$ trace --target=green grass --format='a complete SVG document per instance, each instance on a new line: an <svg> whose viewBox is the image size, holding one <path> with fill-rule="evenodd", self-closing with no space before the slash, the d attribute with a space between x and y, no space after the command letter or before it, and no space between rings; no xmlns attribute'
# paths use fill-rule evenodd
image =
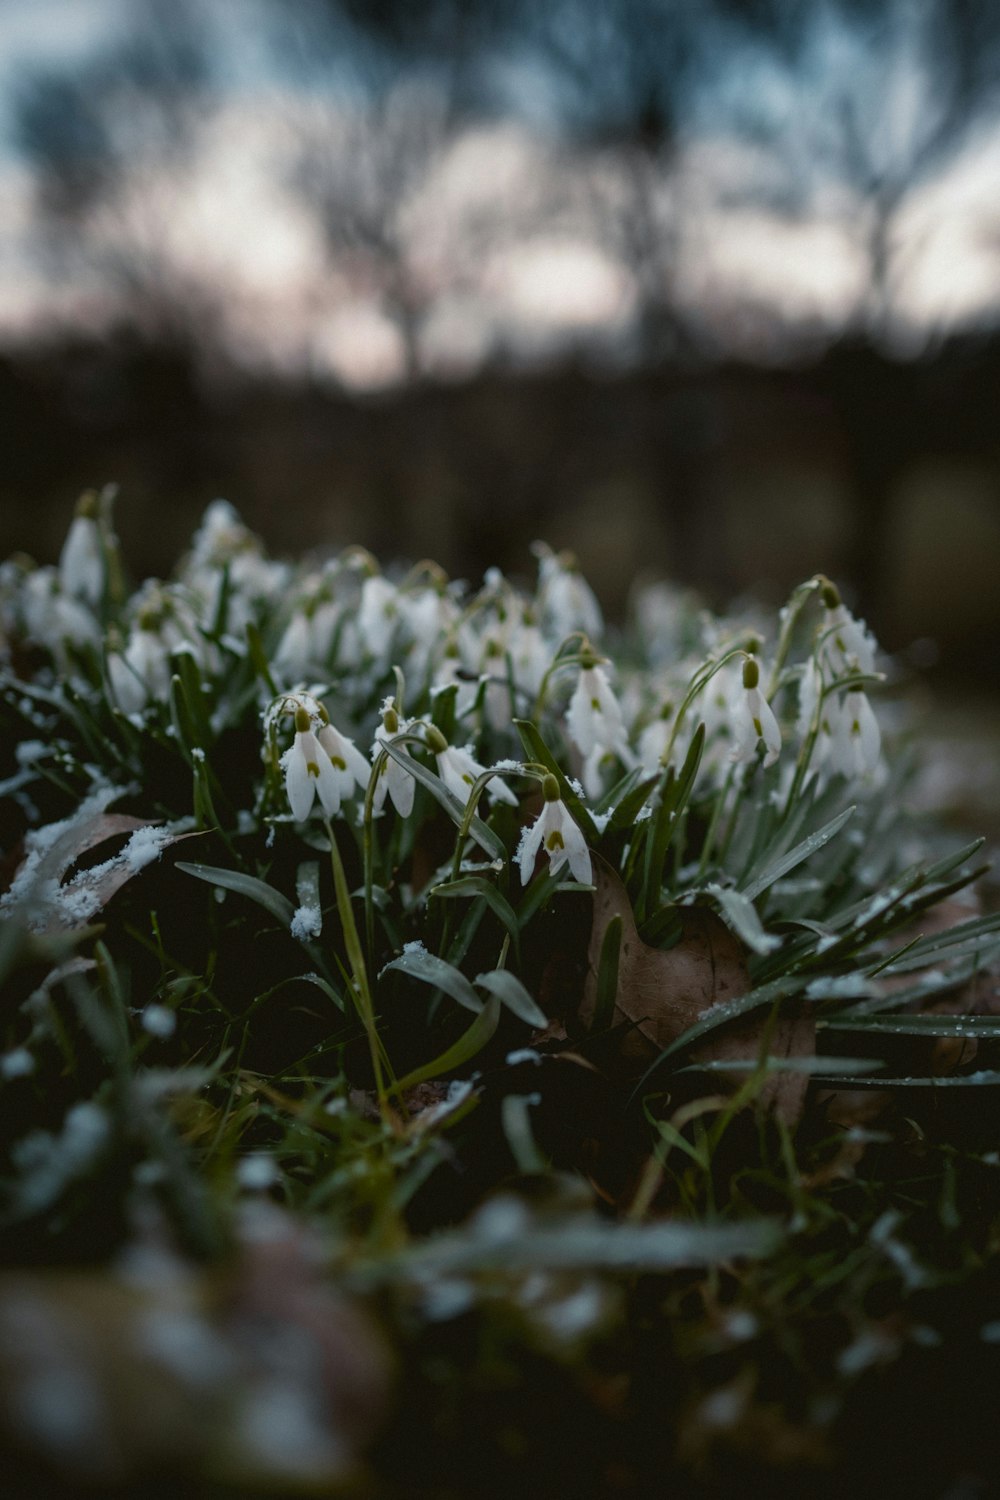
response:
<svg viewBox="0 0 1000 1500"><path fill-rule="evenodd" d="M3 1180L0 1387L13 1484L148 1490L151 1482L207 1493L347 1491L362 1494L622 1493L783 1491L942 1494L957 1475L988 1473L991 1431L982 1393L996 1377L1000 1026L993 1002L1000 920L975 898L980 843L948 836L912 808L921 747L905 730L907 690L823 577L802 585L780 617L712 618L664 587L637 601L633 621L611 633L571 562L539 549L539 582L529 591L491 573L477 594L448 583L432 565L388 578L361 552L299 566L271 562L227 507L214 506L173 579L128 591L106 495L86 497L58 568L8 563L0 576L4 896L0 899L0 1174ZM371 759L324 738L328 721Z"/></svg>

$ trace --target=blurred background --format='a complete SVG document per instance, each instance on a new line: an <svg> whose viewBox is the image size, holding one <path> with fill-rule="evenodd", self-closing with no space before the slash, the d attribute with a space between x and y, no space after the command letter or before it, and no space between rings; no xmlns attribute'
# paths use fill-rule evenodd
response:
<svg viewBox="0 0 1000 1500"><path fill-rule="evenodd" d="M168 571L209 499L226 495L277 554L360 541L385 560L429 556L474 581L489 563L528 574L532 538L571 547L613 611L641 572L672 576L721 599L751 587L773 601L818 568L840 579L889 646L956 678L998 681L1000 510L1000 0L277 0L3 0L0 4L0 556L18 548L54 561L80 489L117 482L119 528L136 573Z"/></svg>

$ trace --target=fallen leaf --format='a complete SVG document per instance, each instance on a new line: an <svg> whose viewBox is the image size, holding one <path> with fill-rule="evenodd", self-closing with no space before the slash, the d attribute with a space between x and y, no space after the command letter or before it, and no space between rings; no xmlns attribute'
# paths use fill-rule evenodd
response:
<svg viewBox="0 0 1000 1500"><path fill-rule="evenodd" d="M714 1005L739 998L751 988L745 947L719 916L708 907L684 906L676 908L682 931L679 941L666 951L652 947L640 940L628 895L618 875L604 861L594 857L595 890L587 977L580 1015L587 1025L593 1020L596 1002L597 973L605 931L613 917L621 918L621 944L613 1021L627 1028L621 1040L621 1056L639 1072ZM698 1061L739 1061L757 1058L770 1017L767 1011L753 1014L719 1028L691 1052ZM779 1058L813 1054L815 1047L813 1019L797 1014L779 1017L768 1032L767 1054ZM788 1123L800 1117L809 1077L805 1075L777 1074L768 1080L759 1096L763 1104Z"/></svg>

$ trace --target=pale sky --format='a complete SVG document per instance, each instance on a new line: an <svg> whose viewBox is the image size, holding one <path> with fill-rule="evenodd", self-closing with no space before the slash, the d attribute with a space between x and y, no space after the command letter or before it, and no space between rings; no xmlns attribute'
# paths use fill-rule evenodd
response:
<svg viewBox="0 0 1000 1500"><path fill-rule="evenodd" d="M393 383L402 373L402 341L377 285L352 258L327 254L314 217L287 184L306 105L299 95L270 84L228 90L205 125L192 176L147 173L95 233L109 247L126 235L151 246L190 283L225 289L224 318L233 352L249 361L312 368L360 389ZM586 205L595 164L560 150L538 125L508 120L467 128L439 155L426 179L409 195L404 220L409 271L429 309L421 335L425 367L446 376L469 373L498 345L529 360L552 356L570 339L608 351L627 342L638 299L634 277ZM808 214L795 218L739 198L738 185L766 167L741 140L705 132L687 148L671 190L685 207L673 270L675 293L721 344L739 347L741 328L759 329L759 315L771 307L784 323L836 329L857 309L865 288L865 263L856 232L862 207L837 192L817 196ZM896 227L907 257L896 310L913 335L1000 314L1000 128L972 140L958 161L912 196ZM68 317L98 327L111 310L108 291L97 275L54 286L32 245L32 181L9 149L0 156L0 337L22 334L40 321ZM32 65L69 62L101 43L140 0L4 0L0 7L0 99ZM557 215L512 231L481 253L475 227L498 202L516 208L529 200L561 204Z"/></svg>

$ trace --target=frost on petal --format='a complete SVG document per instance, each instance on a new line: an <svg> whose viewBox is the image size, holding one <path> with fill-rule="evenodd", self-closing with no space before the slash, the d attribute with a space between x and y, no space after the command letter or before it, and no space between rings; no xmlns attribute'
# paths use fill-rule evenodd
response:
<svg viewBox="0 0 1000 1500"><path fill-rule="evenodd" d="M545 809L530 829L526 829L522 837L518 855L521 880L523 885L528 885L533 875L536 859L541 845L544 829Z"/></svg>

